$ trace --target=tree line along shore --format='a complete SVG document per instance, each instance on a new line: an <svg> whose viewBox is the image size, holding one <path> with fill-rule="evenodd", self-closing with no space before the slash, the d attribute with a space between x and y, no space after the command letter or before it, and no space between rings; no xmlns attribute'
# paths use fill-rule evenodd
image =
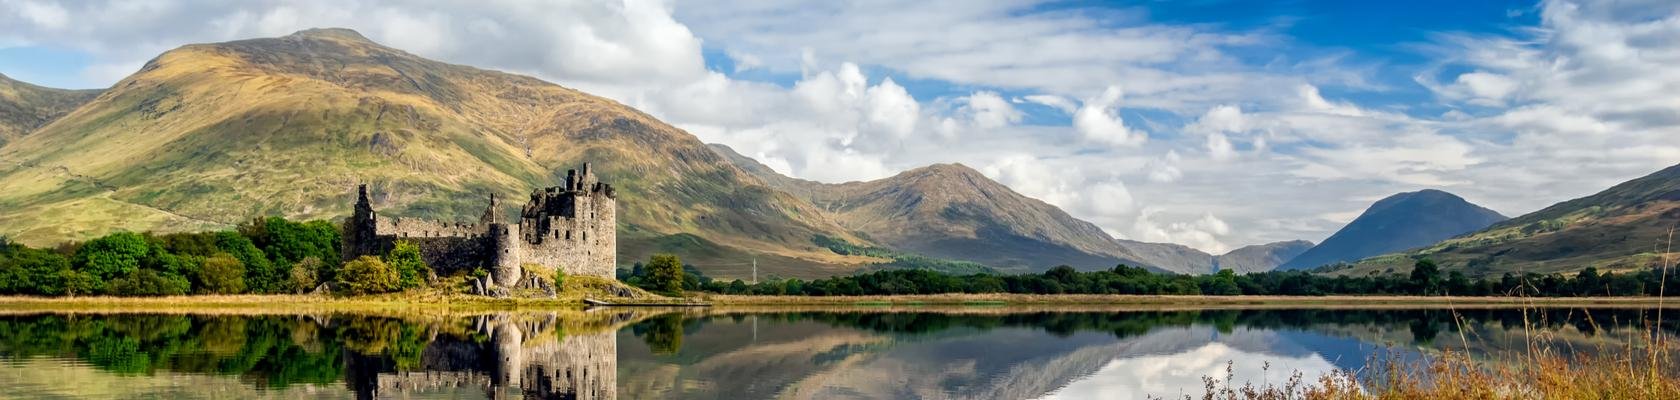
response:
<svg viewBox="0 0 1680 400"><path fill-rule="evenodd" d="M1637 298L1661 298L1669 287L1680 287L1680 276L1661 266L1616 273L1587 268L1572 274L1507 274L1473 278L1459 271L1443 271L1430 260L1418 259L1409 273L1361 276L1330 276L1304 271L1276 271L1238 275L1227 269L1206 276L1163 273L1125 265L1085 271L1062 265L1040 273L1001 274L991 272L957 273L923 269L892 269L812 280L774 278L756 283L713 279L675 255L661 254L618 271L618 280L630 286L670 297L700 297L727 303L786 303L797 297L842 297L827 303L868 301L869 296L886 296L893 301L1043 303L1184 303L1197 296L1213 298L1199 302L1329 302L1346 297L1355 302L1384 301L1490 303L1521 303L1543 298L1630 298L1621 302L1653 302ZM416 301L429 298L468 301L463 295L481 269L441 278L432 272L414 246L400 242L387 254L340 262L340 227L329 221L300 222L273 217L254 220L227 231L165 234L118 232L84 242L67 242L51 248L34 248L0 237L0 296L169 296L314 293L346 296L417 292L431 295L409 297ZM541 276L564 289L569 278L554 268ZM612 283L589 281L587 286L600 290ZM1434 300L1393 300L1397 298L1440 297ZM602 290L601 296L624 290Z"/></svg>

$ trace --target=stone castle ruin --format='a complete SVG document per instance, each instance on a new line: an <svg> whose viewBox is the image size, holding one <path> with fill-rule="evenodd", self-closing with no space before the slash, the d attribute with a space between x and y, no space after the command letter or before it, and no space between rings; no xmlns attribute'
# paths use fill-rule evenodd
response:
<svg viewBox="0 0 1680 400"><path fill-rule="evenodd" d="M345 262L363 255L384 255L399 241L407 241L418 246L425 261L440 276L485 267L493 285L505 288L518 287L527 283L522 271L527 263L565 271L569 275L586 275L614 279L616 266L616 195L611 185L600 182L591 170L590 164L585 163L581 170L568 170L565 186L536 189L522 209L516 224L503 221L500 204L492 193L487 209L476 223L446 223L428 220L379 216L371 207L366 185L360 185L354 212L346 222L342 250Z"/></svg>

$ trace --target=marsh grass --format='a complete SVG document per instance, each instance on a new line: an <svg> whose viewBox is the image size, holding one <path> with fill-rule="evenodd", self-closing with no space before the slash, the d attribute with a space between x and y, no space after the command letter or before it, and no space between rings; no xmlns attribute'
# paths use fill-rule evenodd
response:
<svg viewBox="0 0 1680 400"><path fill-rule="evenodd" d="M1295 371L1285 383L1237 384L1229 363L1224 378L1204 377L1203 400L1348 400L1429 399L1434 400L1497 399L1680 399L1680 372L1675 345L1662 326L1666 287L1660 289L1652 315L1641 321L1612 321L1613 327L1633 330L1636 334L1619 345L1601 344L1589 349L1579 349L1555 337L1555 333L1538 328L1542 322L1527 318L1537 305L1530 298L1524 313L1523 349L1511 353L1472 358L1470 348L1475 331L1459 324L1456 332L1463 350L1446 349L1425 359L1410 361L1397 357L1373 358L1360 370L1339 370L1310 379ZM1605 328L1584 309L1581 316L1594 332L1603 332ZM1673 261L1664 250L1660 268L1665 280ZM1665 246L1671 251L1674 230L1670 228Z"/></svg>

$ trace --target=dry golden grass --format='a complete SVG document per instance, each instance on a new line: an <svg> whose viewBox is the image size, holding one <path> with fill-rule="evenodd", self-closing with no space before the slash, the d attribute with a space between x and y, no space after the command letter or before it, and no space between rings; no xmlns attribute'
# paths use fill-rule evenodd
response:
<svg viewBox="0 0 1680 400"><path fill-rule="evenodd" d="M262 315L285 314L343 313L404 316L421 315L458 315L490 312L582 310L584 298L607 299L617 302L635 302L616 298L612 293L620 288L630 291L635 299L646 301L673 300L609 280L596 277L574 276L568 278L555 298L496 298L465 294L449 283L441 283L429 288L398 293L348 297L321 295L197 295L154 297L113 297L109 296L61 297L0 296L0 315L52 313L86 313L91 314L130 313Z"/></svg>
<svg viewBox="0 0 1680 400"><path fill-rule="evenodd" d="M1680 371L1657 361L1671 354L1672 348L1642 349L1611 355L1567 357L1550 352L1528 356L1518 363L1489 366L1457 353L1445 353L1426 363L1407 363L1398 359L1382 360L1375 369L1364 371L1339 371L1319 376L1312 381L1297 372L1284 383L1233 386L1234 377L1228 372L1224 379L1205 377L1204 393L1199 398L1206 400L1371 400L1426 399L1436 400L1551 399L1680 399Z"/></svg>

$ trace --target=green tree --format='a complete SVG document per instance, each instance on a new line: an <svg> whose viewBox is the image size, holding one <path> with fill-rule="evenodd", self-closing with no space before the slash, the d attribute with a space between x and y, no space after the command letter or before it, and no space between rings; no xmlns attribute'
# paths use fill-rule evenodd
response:
<svg viewBox="0 0 1680 400"><path fill-rule="evenodd" d="M561 291L566 280L567 275L563 267L558 267L554 269L553 284L556 291Z"/></svg>
<svg viewBox="0 0 1680 400"><path fill-rule="evenodd" d="M220 294L232 294L244 292L246 286L245 278L247 272L244 264L238 259L228 253L219 253L204 260L201 269L201 281L203 285L200 292Z"/></svg>
<svg viewBox="0 0 1680 400"><path fill-rule="evenodd" d="M267 255L275 265L289 265L293 262L309 257L315 257L322 260L337 260L340 256L341 237L337 226L327 221L294 222L280 217L272 217L265 219L259 219L243 225L238 228L239 233L248 238Z"/></svg>
<svg viewBox="0 0 1680 400"><path fill-rule="evenodd" d="M0 245L0 294L53 295L62 295L65 291L64 277L69 271L69 262L65 257L49 251L33 249L20 245L5 243Z"/></svg>
<svg viewBox="0 0 1680 400"><path fill-rule="evenodd" d="M190 288L190 284L185 277L172 273L160 272L150 269L138 269L127 276L111 280L107 286L107 291L112 294L123 296L169 296L186 294Z"/></svg>
<svg viewBox="0 0 1680 400"><path fill-rule="evenodd" d="M1242 291L1236 282L1236 277L1234 271L1230 269L1221 269L1218 273L1211 276L1205 280L1209 284L1203 285L1202 293L1212 295L1241 295Z"/></svg>
<svg viewBox="0 0 1680 400"><path fill-rule="evenodd" d="M383 260L398 272L399 278L399 287L403 289L422 287L431 273L430 267L426 265L417 246L409 241L397 241L392 249Z"/></svg>
<svg viewBox="0 0 1680 400"><path fill-rule="evenodd" d="M383 293L395 291L400 288L399 275L395 269L377 257L369 256L362 256L345 264L341 269L338 275L338 282L343 285L345 292L355 295Z"/></svg>
<svg viewBox="0 0 1680 400"><path fill-rule="evenodd" d="M317 273L321 270L321 262L318 258L312 257L308 257L294 264L290 269L288 287L293 293L302 293L315 288L319 281Z"/></svg>
<svg viewBox="0 0 1680 400"><path fill-rule="evenodd" d="M97 291L105 288L105 283L118 278L129 276L139 269L141 262L151 254L151 246L142 235L130 232L119 232L89 241L81 246L73 257L72 268L86 273L91 279L91 289Z"/></svg>
<svg viewBox="0 0 1680 400"><path fill-rule="evenodd" d="M654 254L644 268L647 272L647 284L650 289L675 295L681 295L684 278L682 265L678 256L670 254Z"/></svg>
<svg viewBox="0 0 1680 400"><path fill-rule="evenodd" d="M233 231L223 231L215 233L215 245L216 249L238 259L244 267L245 273L244 280L249 292L256 293L276 293L284 290L286 277L282 265L275 265L267 257L250 239Z"/></svg>
<svg viewBox="0 0 1680 400"><path fill-rule="evenodd" d="M1414 267L1410 275L1410 282L1416 293L1424 295L1438 294L1441 280L1439 268L1436 263L1429 259L1421 259L1415 263Z"/></svg>

